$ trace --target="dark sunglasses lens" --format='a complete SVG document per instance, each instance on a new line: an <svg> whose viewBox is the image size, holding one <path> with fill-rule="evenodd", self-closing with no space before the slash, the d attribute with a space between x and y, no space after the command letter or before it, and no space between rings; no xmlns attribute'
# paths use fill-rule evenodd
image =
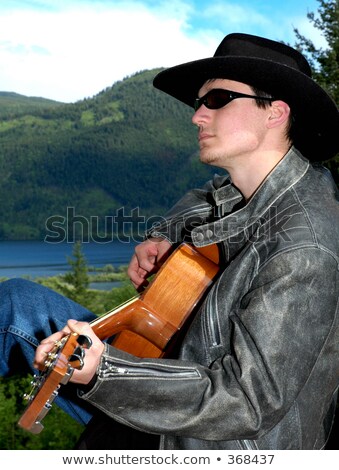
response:
<svg viewBox="0 0 339 470"><path fill-rule="evenodd" d="M206 95L206 106L211 109L219 109L223 107L229 103L230 99L229 94L225 91L216 90L212 90L209 94Z"/></svg>
<svg viewBox="0 0 339 470"><path fill-rule="evenodd" d="M219 109L223 107L228 104L231 100L230 99L229 93L225 90L211 90L211 91L201 98L196 100L195 105L195 110L196 110L203 104L209 109Z"/></svg>

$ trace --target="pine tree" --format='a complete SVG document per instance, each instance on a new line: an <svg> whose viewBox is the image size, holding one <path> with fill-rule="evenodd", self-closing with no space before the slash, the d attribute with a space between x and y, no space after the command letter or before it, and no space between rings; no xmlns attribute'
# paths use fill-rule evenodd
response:
<svg viewBox="0 0 339 470"><path fill-rule="evenodd" d="M294 29L297 39L295 46L297 48L307 56L310 62L313 72L314 79L327 90L337 104L339 103L339 0L319 0L318 16L313 12L309 12L307 16L313 26L321 32L325 39L327 44L327 48L317 48L312 41L301 34L297 28Z"/></svg>
<svg viewBox="0 0 339 470"><path fill-rule="evenodd" d="M76 242L72 253L73 259L68 257L68 263L72 269L62 277L67 284L62 287L63 294L81 305L86 306L91 296L88 289L89 285L88 266L84 255L83 254L81 244L80 242Z"/></svg>
<svg viewBox="0 0 339 470"><path fill-rule="evenodd" d="M303 53L309 60L313 73L313 77L332 97L338 106L339 103L339 0L318 0L319 4L318 15L313 12L308 13L307 16L310 21L320 31L326 40L327 48L317 48L312 41L301 34L297 28L294 29L297 40L295 47ZM325 164L330 169L337 184L339 186L339 154Z"/></svg>

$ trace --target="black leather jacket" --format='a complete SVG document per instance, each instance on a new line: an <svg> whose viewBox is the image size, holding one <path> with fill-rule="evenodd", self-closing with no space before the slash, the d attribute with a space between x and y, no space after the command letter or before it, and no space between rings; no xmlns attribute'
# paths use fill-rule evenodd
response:
<svg viewBox="0 0 339 470"><path fill-rule="evenodd" d="M313 167L293 147L264 182L247 205L243 205L241 195L225 178L217 177L203 189L188 193L151 234L169 237L172 242L179 242L190 231L193 244L200 246L218 242L222 249L224 266L183 341L179 359L138 359L107 345L102 358L96 383L83 397L119 421L141 430L162 435L161 449L320 449L324 447L332 423L339 380L339 208L334 186L323 172Z"/></svg>

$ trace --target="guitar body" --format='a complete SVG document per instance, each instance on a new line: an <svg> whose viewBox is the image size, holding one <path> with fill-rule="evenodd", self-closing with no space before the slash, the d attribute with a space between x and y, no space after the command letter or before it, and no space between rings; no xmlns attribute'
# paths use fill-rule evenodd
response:
<svg viewBox="0 0 339 470"><path fill-rule="evenodd" d="M219 270L218 264L219 260L218 247L214 245L198 249L188 244L182 244L174 251L142 294L119 307L94 320L91 324L92 329L102 341L114 337L111 343L114 347L139 357L156 358L166 356L170 345L172 346L184 326L195 310ZM60 385L67 383L75 366L69 361L73 353L79 349L77 334L71 334L58 342L46 361L45 368L36 379L30 394L27 396L28 404L18 423L23 428L33 433L39 433L43 428L41 421L50 408L53 400L57 395Z"/></svg>

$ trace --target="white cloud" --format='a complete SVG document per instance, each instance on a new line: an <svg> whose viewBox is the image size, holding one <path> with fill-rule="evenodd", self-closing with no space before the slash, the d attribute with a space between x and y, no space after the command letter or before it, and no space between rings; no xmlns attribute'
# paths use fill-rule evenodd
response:
<svg viewBox="0 0 339 470"><path fill-rule="evenodd" d="M175 7L163 9L161 7L151 10L141 4L124 2L123 6L113 6L105 7L104 3L100 4L85 4L81 7L69 7L64 10L50 11L27 11L3 12L0 19L0 90L9 90L24 94L47 97L63 101L74 101L97 93L117 80L142 69L172 65L184 61L199 58L205 54L210 55L215 46L208 43L203 44L198 40L185 35L185 12L178 14L179 2Z"/></svg>
<svg viewBox="0 0 339 470"><path fill-rule="evenodd" d="M0 4L0 90L20 93L31 96L39 96L69 102L92 96L121 79L140 70L171 65L212 55L224 35L235 30L264 35L273 39L281 39L293 43L293 26L299 27L301 33L309 37L321 38L305 18L283 15L276 11L274 19L268 17L266 10L255 7L255 3L250 8L231 2L188 0L29 0L15 0Z"/></svg>
<svg viewBox="0 0 339 470"><path fill-rule="evenodd" d="M291 20L293 26L299 30L299 33L307 38L312 40L316 48L327 48L326 38L322 35L321 31L314 27L312 23L306 18L299 17Z"/></svg>

